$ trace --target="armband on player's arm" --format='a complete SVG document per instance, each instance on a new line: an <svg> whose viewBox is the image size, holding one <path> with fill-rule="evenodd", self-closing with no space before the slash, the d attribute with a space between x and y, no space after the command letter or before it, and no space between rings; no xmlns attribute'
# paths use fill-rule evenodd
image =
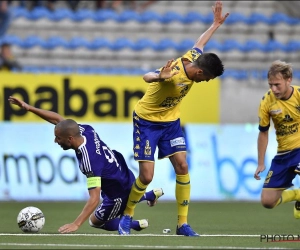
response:
<svg viewBox="0 0 300 250"><path fill-rule="evenodd" d="M98 177L88 177L87 180L87 185L88 189L92 189L97 187L101 187L101 177L97 176Z"/></svg>

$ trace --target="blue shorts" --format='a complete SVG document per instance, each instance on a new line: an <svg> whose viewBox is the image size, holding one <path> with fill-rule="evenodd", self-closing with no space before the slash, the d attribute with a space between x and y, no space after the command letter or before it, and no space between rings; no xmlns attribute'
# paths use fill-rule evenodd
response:
<svg viewBox="0 0 300 250"><path fill-rule="evenodd" d="M123 214L124 209L125 211L127 201L129 196L130 190L128 190L128 194L124 197L121 197L113 199L113 200L108 198L104 195L102 195L103 200L100 206L99 205L94 213L96 218L101 221L105 222L109 220L113 219Z"/></svg>
<svg viewBox="0 0 300 250"><path fill-rule="evenodd" d="M285 189L289 188L293 186L292 182L295 177L297 173L295 171L296 167L299 165L300 161L300 149L295 149L285 154L277 155L273 158L270 169L269 170L264 183L263 188L274 188Z"/></svg>
<svg viewBox="0 0 300 250"><path fill-rule="evenodd" d="M172 122L153 122L145 120L139 117L133 112L133 131L134 159L138 161L154 161L154 156L157 146L158 148L158 160L172 155L177 152L185 152L186 148L185 137L180 124L180 118Z"/></svg>

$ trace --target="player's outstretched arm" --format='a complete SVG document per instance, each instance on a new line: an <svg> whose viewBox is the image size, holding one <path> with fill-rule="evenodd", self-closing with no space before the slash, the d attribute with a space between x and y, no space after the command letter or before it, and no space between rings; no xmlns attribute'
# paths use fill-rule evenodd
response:
<svg viewBox="0 0 300 250"><path fill-rule="evenodd" d="M8 100L10 103L18 106L21 108L31 112L35 114L45 120L55 125L61 121L65 119L57 113L52 111L45 110L34 107L19 99L12 96L10 96Z"/></svg>
<svg viewBox="0 0 300 250"><path fill-rule="evenodd" d="M213 13L214 15L214 19L212 25L199 37L194 45L194 47L196 47L203 51L203 49L206 44L212 36L217 29L221 26L229 15L229 13L226 13L223 17L222 14L223 5L221 1L216 1L214 6L212 6Z"/></svg>
<svg viewBox="0 0 300 250"><path fill-rule="evenodd" d="M168 61L164 67L163 66L161 70L159 73L151 72L146 73L143 78L145 82L149 83L154 82L163 81L172 77L177 74L178 74L178 71L173 71L175 68L177 64L177 62L173 63L174 62L173 58L172 60L168 60Z"/></svg>
<svg viewBox="0 0 300 250"><path fill-rule="evenodd" d="M101 188L99 187L95 187L97 188L91 189L89 191L90 198L85 205L82 211L79 215L75 220L75 221L69 224L66 224L62 226L58 229L59 232L63 234L74 232L78 230L81 225L85 222L94 211L98 205L100 201L100 194Z"/></svg>

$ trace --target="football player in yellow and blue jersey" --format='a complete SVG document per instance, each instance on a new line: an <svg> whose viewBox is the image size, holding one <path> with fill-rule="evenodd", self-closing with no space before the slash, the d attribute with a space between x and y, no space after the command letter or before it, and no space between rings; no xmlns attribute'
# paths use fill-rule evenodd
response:
<svg viewBox="0 0 300 250"><path fill-rule="evenodd" d="M158 159L169 158L174 168L176 175L176 189L175 193L177 202L178 220L176 230L176 235L193 236L200 236L190 226L187 221L189 202L190 204L190 179L188 171L188 166L186 158L186 144L184 135L180 125L180 105L181 101L187 94L195 82L208 81L222 75L224 70L223 64L217 55L212 53L203 53L203 48L217 29L221 26L230 13L222 14L222 1L217 1L212 7L214 15L214 20L212 24L198 39L192 48L183 55L175 60L169 60L167 64L154 72L150 72L144 75L143 79L149 84L145 94L137 103L133 115L133 126L134 156L135 160L139 162L139 175L133 184L124 214L120 221L119 228L119 234L124 235L130 234L130 225L136 204L144 194L147 187L153 178L155 161L154 158L156 147L158 147Z"/></svg>
<svg viewBox="0 0 300 250"><path fill-rule="evenodd" d="M293 186L292 182L296 175L300 173L300 86L291 85L293 75L291 65L285 62L277 60L273 62L268 72L268 80L270 89L263 97L260 103L259 112L259 124L258 147L258 166L254 175L254 179L261 180L259 174L265 170L265 155L268 143L268 133L271 119L272 120L276 131L277 147L277 153L273 159L269 170L265 179L261 195L261 202L263 206L270 209L287 202L295 201L294 214L294 218L300 218L300 189L288 189Z"/></svg>

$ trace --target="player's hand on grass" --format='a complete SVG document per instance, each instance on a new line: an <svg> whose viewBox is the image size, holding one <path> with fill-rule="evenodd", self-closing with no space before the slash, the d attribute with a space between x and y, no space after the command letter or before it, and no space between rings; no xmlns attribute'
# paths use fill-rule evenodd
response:
<svg viewBox="0 0 300 250"><path fill-rule="evenodd" d="M262 178L258 175L265 170L265 166L263 165L258 165L258 166L255 172L254 177L256 180L260 180Z"/></svg>
<svg viewBox="0 0 300 250"><path fill-rule="evenodd" d="M222 14L222 10L223 6L221 1L216 1L215 5L211 7L213 8L212 9L214 14L214 23L223 24L226 19L229 15L229 13L226 13L223 17Z"/></svg>
<svg viewBox="0 0 300 250"><path fill-rule="evenodd" d="M28 110L29 109L29 105L25 102L14 97L10 96L8 99L8 101L12 104L14 104L20 107L20 108Z"/></svg>
<svg viewBox="0 0 300 250"><path fill-rule="evenodd" d="M59 232L63 234L70 233L78 230L79 226L74 223L69 223L71 224L67 224L63 226L61 226L58 230Z"/></svg>
<svg viewBox="0 0 300 250"><path fill-rule="evenodd" d="M167 64L163 67L162 68L159 74L159 79L168 79L179 73L176 69L176 71L173 71L177 65L178 62L172 63L174 62L173 58L172 60L168 60Z"/></svg>

